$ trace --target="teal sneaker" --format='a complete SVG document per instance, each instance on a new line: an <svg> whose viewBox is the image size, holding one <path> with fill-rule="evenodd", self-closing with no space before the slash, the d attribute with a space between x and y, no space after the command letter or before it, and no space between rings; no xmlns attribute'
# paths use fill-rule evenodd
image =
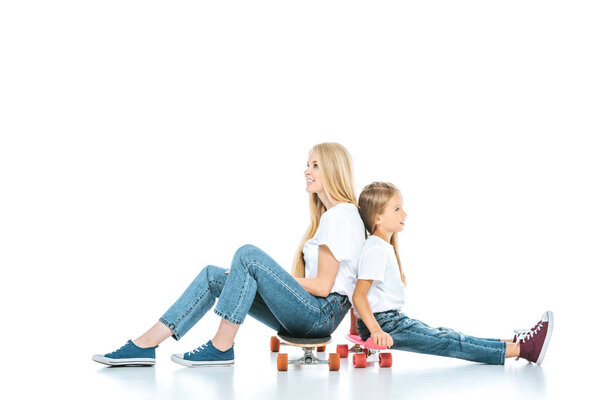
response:
<svg viewBox="0 0 600 400"><path fill-rule="evenodd" d="M135 345L132 340L128 340L127 343L120 348L110 353L102 355L97 354L92 357L92 360L102 364L114 366L134 366L155 365L155 350L158 346L147 348L141 348Z"/></svg>
<svg viewBox="0 0 600 400"><path fill-rule="evenodd" d="M171 356L171 360L176 363L189 367L216 366L225 366L234 364L234 353L233 346L229 349L223 352L215 348L210 340L208 342L197 348L192 351L181 354L174 354Z"/></svg>

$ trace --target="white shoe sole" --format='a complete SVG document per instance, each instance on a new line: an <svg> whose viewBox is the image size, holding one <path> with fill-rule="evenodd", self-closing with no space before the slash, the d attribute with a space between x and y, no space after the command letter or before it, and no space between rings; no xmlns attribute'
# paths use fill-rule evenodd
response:
<svg viewBox="0 0 600 400"><path fill-rule="evenodd" d="M183 359L183 354L174 354L170 357L172 361L178 364L189 367L200 367L223 366L230 366L234 364L234 360L212 361L192 361Z"/></svg>
<svg viewBox="0 0 600 400"><path fill-rule="evenodd" d="M539 356L537 360L536 359L536 364L541 365L546 353L549 342L551 338L553 327L553 315L552 311L547 311L548 317L548 326L546 336Z"/></svg>
<svg viewBox="0 0 600 400"><path fill-rule="evenodd" d="M94 355L92 359L97 362L103 364L113 366L136 366L155 365L155 359L145 358L128 358L116 359L110 358L100 355Z"/></svg>

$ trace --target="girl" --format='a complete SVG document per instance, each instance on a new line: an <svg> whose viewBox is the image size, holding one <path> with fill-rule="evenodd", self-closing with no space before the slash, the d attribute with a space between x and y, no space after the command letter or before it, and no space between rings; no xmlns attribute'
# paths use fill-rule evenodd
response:
<svg viewBox="0 0 600 400"><path fill-rule="evenodd" d="M433 328L415 319L411 319L401 312L405 299L404 291L406 282L398 254L397 245L397 233L403 230L407 214L403 209L403 202L399 190L390 183L374 182L364 188L359 198L360 215L370 235L366 241L359 262L357 283L351 301L358 314L356 328L363 341L371 336L376 344L394 349L451 357L492 364L504 364L506 357L521 357L538 364L542 362L550 339L553 326L553 316L551 311L544 313L541 320L530 330L518 330L513 340L485 339L464 335L449 328Z"/></svg>
<svg viewBox="0 0 600 400"><path fill-rule="evenodd" d="M304 172L306 180L306 190L309 194L310 223L296 254L292 275L286 271L266 253L252 245L241 246L234 255L230 270L210 265L206 266L178 299L147 332L113 352L102 355L94 355L92 360L109 365L155 365L155 347L170 336L177 340L181 339L192 326L198 322L219 298L214 312L221 317L220 325L212 340L189 352L171 355L172 361L189 367L222 364L234 364L233 344L236 333L248 314L282 334L300 337L324 337L330 335L338 326L350 307L349 298L354 288L358 261L365 238L365 229L357 208L351 157L344 147L336 143L322 143L314 146L309 153L307 168Z"/></svg>

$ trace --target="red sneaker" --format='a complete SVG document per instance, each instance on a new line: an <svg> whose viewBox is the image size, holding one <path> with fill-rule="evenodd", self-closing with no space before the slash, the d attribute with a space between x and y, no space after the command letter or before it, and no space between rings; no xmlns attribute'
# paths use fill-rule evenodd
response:
<svg viewBox="0 0 600 400"><path fill-rule="evenodd" d="M542 315L542 319L530 330L515 330L515 335L512 342L520 342L520 354L516 359L522 358L540 365L544 359L551 336L553 327L553 314L551 311L547 311Z"/></svg>

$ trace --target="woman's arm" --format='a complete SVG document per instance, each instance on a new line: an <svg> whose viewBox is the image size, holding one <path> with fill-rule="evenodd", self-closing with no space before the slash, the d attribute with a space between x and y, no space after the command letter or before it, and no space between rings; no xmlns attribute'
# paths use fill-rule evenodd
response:
<svg viewBox="0 0 600 400"><path fill-rule="evenodd" d="M318 255L318 268L317 277L313 278L296 278L303 288L313 295L319 297L327 297L333 287L339 266L339 262L334 257L329 248L325 245L320 245Z"/></svg>
<svg viewBox="0 0 600 400"><path fill-rule="evenodd" d="M367 294L372 285L373 281L371 280L363 280L359 279L356 284L352 299L353 299L353 304L365 326L369 329L372 338L376 345L389 347L393 345L393 340L390 335L382 330L374 316L367 298Z"/></svg>

